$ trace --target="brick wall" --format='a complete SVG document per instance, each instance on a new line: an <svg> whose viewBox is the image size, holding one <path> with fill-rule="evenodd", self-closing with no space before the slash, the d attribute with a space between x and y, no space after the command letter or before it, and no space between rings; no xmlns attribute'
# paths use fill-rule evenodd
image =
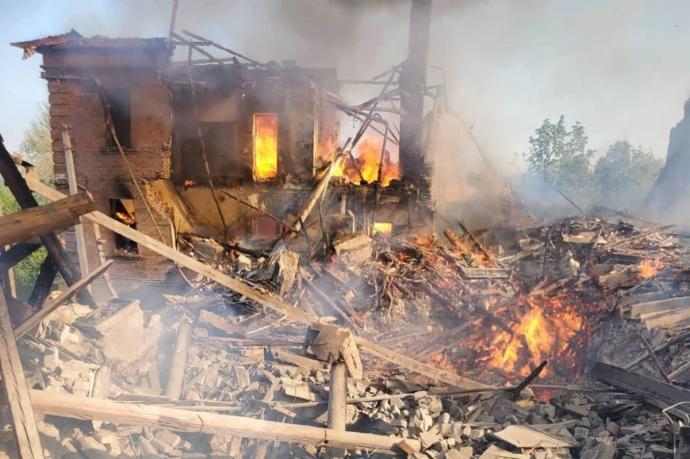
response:
<svg viewBox="0 0 690 459"><path fill-rule="evenodd" d="M58 187L66 190L66 173L62 135L62 125L70 125L77 181L91 193L98 210L110 214L110 198L127 198L128 189L134 201L138 230L154 238L160 239L118 151L107 147L105 113L95 84L89 76L94 74L94 70L60 68L60 77L51 73L51 67L44 66L48 83L55 174ZM127 153L128 161L137 179L168 178L170 171L170 154L171 112L169 90L155 69L119 69L110 72L98 69L98 79L104 87L129 87L132 95L131 126L132 150ZM115 284L126 285L164 281L165 274L172 266L167 259L139 246L139 256L123 258L116 255L114 248L114 234L101 227L101 232L106 257L117 259L109 271ZM100 263L92 224L86 223L85 230L89 265L91 269ZM168 221L154 212L154 216L167 244L171 244L171 230ZM77 259L73 234L65 233L66 246L76 264ZM47 60L57 65L61 62L53 56Z"/></svg>

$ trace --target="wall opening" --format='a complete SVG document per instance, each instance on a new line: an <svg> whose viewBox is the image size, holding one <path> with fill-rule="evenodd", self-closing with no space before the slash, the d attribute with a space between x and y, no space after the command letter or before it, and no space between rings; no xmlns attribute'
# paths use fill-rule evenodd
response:
<svg viewBox="0 0 690 459"><path fill-rule="evenodd" d="M134 207L134 199L115 199L109 199L110 207L110 216L120 222L134 229L137 229ZM137 243L117 233L114 233L114 250L116 255L123 256L137 256L139 252Z"/></svg>
<svg viewBox="0 0 690 459"><path fill-rule="evenodd" d="M132 109L131 92L129 88L121 88L115 89L105 89L105 96L110 106L111 118L119 141L122 147L130 149L133 147L131 134L132 128ZM115 148L116 144L109 130L108 132L109 146Z"/></svg>
<svg viewBox="0 0 690 459"><path fill-rule="evenodd" d="M253 178L257 181L263 181L270 180L276 177L278 173L278 114L258 113L253 116Z"/></svg>

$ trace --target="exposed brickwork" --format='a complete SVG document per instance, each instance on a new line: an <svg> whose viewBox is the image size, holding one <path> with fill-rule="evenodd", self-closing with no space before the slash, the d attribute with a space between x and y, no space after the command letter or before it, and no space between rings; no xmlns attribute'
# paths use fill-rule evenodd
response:
<svg viewBox="0 0 690 459"><path fill-rule="evenodd" d="M109 198L128 198L127 189L134 199L138 230L158 240L157 232L118 152L107 147L105 114L96 85L89 77L93 72L76 68L64 69L64 61L57 56L46 53L44 63L49 62L66 74L66 78L53 78L50 66L45 66L47 72L55 175L59 187L66 191L66 171L62 138L63 124L70 125L78 183L90 192L98 209L106 214L110 212ZM104 87L131 87L132 101L132 150L126 154L137 179L168 178L170 173L170 155L171 111L169 89L156 71L152 69L108 72L101 68L98 72L98 79ZM110 271L114 283L162 282L171 266L168 260L140 246L138 258L117 258L114 248L114 236L109 230L101 229L106 257L118 259ZM92 269L99 264L96 242L92 225L88 222L85 227L89 265ZM167 220L156 214L156 221L167 243L171 244L171 230ZM64 234L67 250L75 252L73 233L69 232Z"/></svg>

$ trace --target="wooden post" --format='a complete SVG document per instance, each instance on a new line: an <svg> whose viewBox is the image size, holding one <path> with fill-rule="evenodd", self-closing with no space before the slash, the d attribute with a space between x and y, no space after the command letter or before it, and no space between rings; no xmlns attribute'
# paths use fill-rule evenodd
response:
<svg viewBox="0 0 690 459"><path fill-rule="evenodd" d="M330 386L328 406L328 428L339 431L346 431L347 405L347 368L344 362L340 360L332 364L330 374ZM329 449L329 457L336 459L340 459L344 458L345 450L341 448L333 447Z"/></svg>
<svg viewBox="0 0 690 459"><path fill-rule="evenodd" d="M174 354L173 355L166 387L165 396L172 400L178 400L180 396L182 389L186 364L191 331L191 325L183 319L180 323L178 328Z"/></svg>
<svg viewBox="0 0 690 459"><path fill-rule="evenodd" d="M63 123L62 130L62 139L64 151L69 192L72 196L78 193L78 189L73 154L71 139L68 126ZM89 271L83 225L80 222L74 226L79 265L81 276L86 275ZM90 285L87 289L91 292Z"/></svg>
<svg viewBox="0 0 690 459"><path fill-rule="evenodd" d="M12 328L4 295L0 295L0 370L6 397L8 401L14 432L21 459L44 458L28 388L25 379Z"/></svg>

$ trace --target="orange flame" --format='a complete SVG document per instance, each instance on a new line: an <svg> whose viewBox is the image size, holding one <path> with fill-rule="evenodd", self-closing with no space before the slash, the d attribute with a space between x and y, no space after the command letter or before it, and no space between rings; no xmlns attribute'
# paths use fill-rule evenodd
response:
<svg viewBox="0 0 690 459"><path fill-rule="evenodd" d="M128 225L132 225L136 223L136 219L127 213L119 211L118 211L116 212L115 213L116 217L122 222Z"/></svg>
<svg viewBox="0 0 690 459"><path fill-rule="evenodd" d="M530 373L530 365L535 366L544 360L551 360L558 357L568 349L571 340L582 328L584 324L584 319L575 308L568 305L560 298L549 299L529 297L521 301L521 306L526 307L527 311L510 327L510 331L502 331L495 335L490 344L491 355L488 361L491 365L508 373L526 376ZM549 367L541 374L546 375Z"/></svg>
<svg viewBox="0 0 690 459"><path fill-rule="evenodd" d="M658 259L644 259L640 265L639 276L644 279L653 277L658 274L659 270L663 269L663 262Z"/></svg>
<svg viewBox="0 0 690 459"><path fill-rule="evenodd" d="M254 149L254 179L258 181L269 180L276 177L278 172L278 116L275 114L254 114L254 121L253 143Z"/></svg>
<svg viewBox="0 0 690 459"><path fill-rule="evenodd" d="M389 185L391 181L400 178L400 171L399 162L392 160L388 149L392 144L388 144L382 160L381 153L383 145L383 139L379 137L365 137L359 144L354 154L355 162L347 158L339 164L334 172L333 177L341 177L348 181L356 184L367 183L374 183L378 180L379 170L379 163L381 163L381 184L385 187ZM331 161L336 150L335 140L330 137L320 142L317 152L317 159L323 162Z"/></svg>

